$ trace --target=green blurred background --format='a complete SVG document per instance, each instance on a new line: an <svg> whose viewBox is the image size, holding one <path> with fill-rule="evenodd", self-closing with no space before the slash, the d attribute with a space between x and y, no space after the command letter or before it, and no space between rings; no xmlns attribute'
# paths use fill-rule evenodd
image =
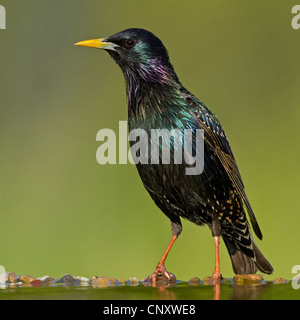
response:
<svg viewBox="0 0 300 320"><path fill-rule="evenodd" d="M265 279L280 277L292 278L291 268L300 263L299 244L299 100L300 32L291 28L291 8L299 2L279 0L250 1L230 0L166 1L32 0L17 1L1 0L0 4L6 7L7 30L0 30L0 180L0 208L1 212L0 251L0 263L8 271L35 276L48 275L59 277L66 273L87 276L99 275L128 278L134 276L140 279L152 273L171 236L169 221L156 207L145 190L133 165L98 165L95 155L99 144L96 140L96 132L103 128L110 128L118 132L118 121L128 119L123 74L105 51L73 46L77 41L107 36L128 27L142 27L150 30L162 39L170 53L171 60L183 84L210 107L217 114L225 129L245 183L246 190L264 235L263 242L257 240L260 248L273 265L275 273ZM200 228L183 220L183 232L169 256L165 266L181 280L211 275L214 267L214 247L210 232L207 227ZM233 273L227 250L221 242L221 270L224 277L232 277Z"/></svg>

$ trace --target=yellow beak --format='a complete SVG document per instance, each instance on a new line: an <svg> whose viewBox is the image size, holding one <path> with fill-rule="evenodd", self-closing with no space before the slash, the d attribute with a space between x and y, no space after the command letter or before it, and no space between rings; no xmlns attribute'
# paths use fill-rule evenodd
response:
<svg viewBox="0 0 300 320"><path fill-rule="evenodd" d="M105 41L105 38L101 38L103 39L95 39L83 41L75 43L75 45L89 47L104 49L109 50L115 50L116 47L120 47L117 44L110 42Z"/></svg>

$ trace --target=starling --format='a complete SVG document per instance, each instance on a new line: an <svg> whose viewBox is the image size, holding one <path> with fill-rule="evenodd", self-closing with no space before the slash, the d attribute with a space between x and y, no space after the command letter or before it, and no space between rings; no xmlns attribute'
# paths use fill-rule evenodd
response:
<svg viewBox="0 0 300 320"><path fill-rule="evenodd" d="M217 117L208 107L185 88L180 82L170 61L168 53L162 42L152 33L146 30L138 28L130 28L105 38L89 40L76 43L76 45L105 49L120 67L124 73L128 103L128 121L129 131L136 129L143 129L151 136L151 129L155 128L172 130L177 129L191 129L194 136L197 129L204 129L204 168L201 174L195 175L187 175L184 164L179 164L171 160L169 164L136 163L136 167L146 189L156 204L171 221L172 238L154 272L148 279L155 284L159 275L169 281L172 274L165 269L165 261L173 244L182 231L181 217L199 225L207 224L211 230L215 246L215 269L212 276L212 282L219 282L221 278L219 259L219 240L221 235L228 250L231 259L233 270L236 274L253 274L259 270L264 273L271 274L273 269L258 247L254 240L246 215L247 210L253 230L258 238L262 240L262 234L245 192L243 182L234 157L224 131ZM170 141L170 150L173 155L176 147L174 141Z"/></svg>

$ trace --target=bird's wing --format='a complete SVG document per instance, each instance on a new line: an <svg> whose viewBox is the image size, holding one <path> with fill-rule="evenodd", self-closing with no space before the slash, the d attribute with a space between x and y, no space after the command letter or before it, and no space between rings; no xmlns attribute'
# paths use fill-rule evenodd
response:
<svg viewBox="0 0 300 320"><path fill-rule="evenodd" d="M219 122L215 116L208 108L197 99L193 96L187 97L187 101L191 107L191 113L195 119L197 119L200 128L204 129L204 133L205 141L216 154L223 166L234 187L243 201L247 209L253 229L260 240L262 238L262 234L251 206L244 189L244 185L241 176L227 139L223 130ZM198 107L201 103L202 108Z"/></svg>

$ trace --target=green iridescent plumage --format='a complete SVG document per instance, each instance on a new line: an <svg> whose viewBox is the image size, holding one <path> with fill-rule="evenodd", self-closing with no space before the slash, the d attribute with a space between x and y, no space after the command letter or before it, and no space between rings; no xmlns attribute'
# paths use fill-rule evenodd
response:
<svg viewBox="0 0 300 320"><path fill-rule="evenodd" d="M267 273L272 273L273 269L258 248L253 238L246 215L245 209L247 209L254 232L261 239L262 235L254 214L244 189L244 185L239 171L224 131L218 119L211 110L186 89L182 85L177 76L171 63L166 49L160 40L150 32L146 30L133 28L125 30L104 39L104 43L113 44L110 48L105 48L122 69L125 79L128 102L128 116L129 130L139 128L145 130L150 135L153 128L173 130L178 129L204 130L204 171L199 175L185 175L185 166L172 162L168 165L158 164L136 164L139 174L145 187L156 204L171 221L173 239L170 244L178 237L182 230L180 218L185 218L199 225L206 224L211 228L214 236L222 236L229 252L235 273L244 274L254 273L258 270ZM162 271L167 275L163 267L165 256L156 272ZM174 145L171 144L171 151L174 152Z"/></svg>

